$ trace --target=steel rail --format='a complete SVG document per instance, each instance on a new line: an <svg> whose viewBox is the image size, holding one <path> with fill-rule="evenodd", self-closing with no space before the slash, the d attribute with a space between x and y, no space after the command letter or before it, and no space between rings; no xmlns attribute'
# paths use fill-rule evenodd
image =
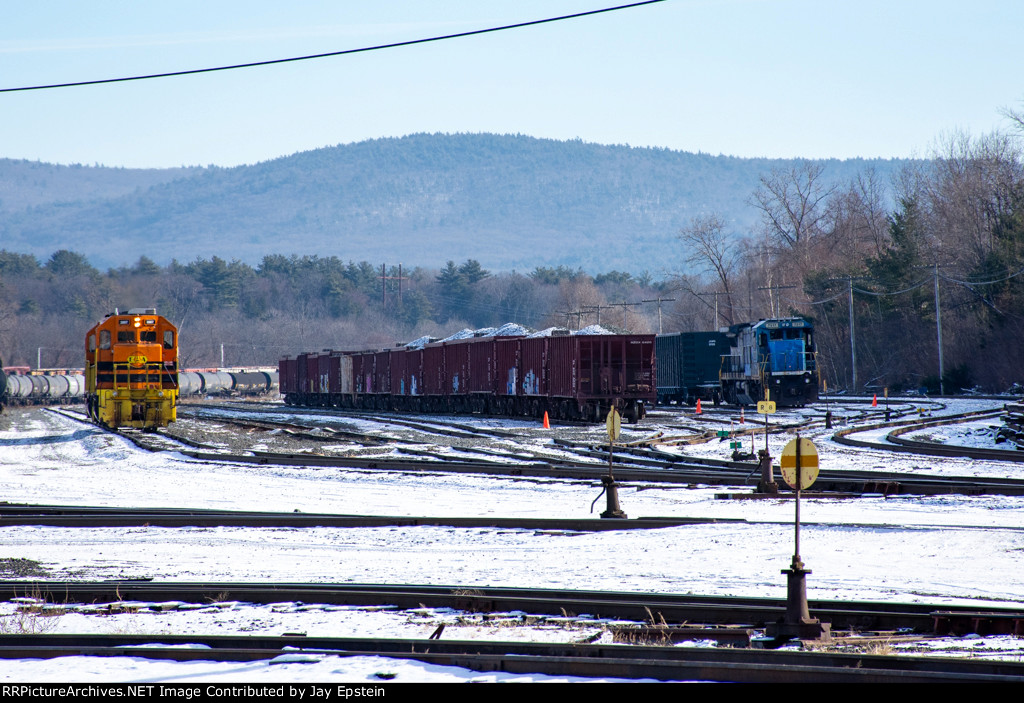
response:
<svg viewBox="0 0 1024 703"><path fill-rule="evenodd" d="M104 635L5 635L0 638L0 658L51 658L70 655L141 658L183 661L251 661L271 659L282 655L318 657L329 656L382 656L464 668L475 671L605 678L770 683L848 683L1024 682L1024 665L1019 662L906 656L716 648L682 648L630 645L493 642L473 640L335 638L234 636ZM186 643L204 645L203 649L185 648Z"/></svg>
<svg viewBox="0 0 1024 703"><path fill-rule="evenodd" d="M1020 453L1003 450L977 450L983 452L996 452L994 456L975 455L974 448L964 447L949 447L929 446L915 447L908 441L887 444L854 439L849 435L888 428L895 428L886 438L895 437L902 433L933 426L952 424L963 421L989 418L1000 415L1004 410L985 410L938 417L923 421L916 419L885 423L879 423L841 430L832 436L833 441L848 446L891 452L1016 461L1024 461Z"/></svg>
<svg viewBox="0 0 1024 703"><path fill-rule="evenodd" d="M646 517L612 520L596 518L550 518L504 517L388 516L312 513L282 513L258 511L234 511L175 508L122 508L0 504L0 526L105 527L252 527L256 528L279 527L307 528L316 527L350 528L436 526L462 528L489 528L577 532L588 532L662 528L715 523L746 523L743 519L691 517Z"/></svg>
<svg viewBox="0 0 1024 703"><path fill-rule="evenodd" d="M110 604L109 609L163 609L165 602L214 603L227 601L260 604L294 602L357 606L389 606L401 609L446 608L471 612L517 612L548 615L585 614L593 618L627 619L637 622L696 623L750 627L762 627L781 618L787 605L783 599L656 593L616 592L444 585L301 583L278 583L111 581L97 582L20 580L0 582L0 597L28 599L37 603L67 604L71 603ZM923 634L941 628L943 632L1024 633L1024 607L986 608L932 604L855 601L809 600L812 615L832 624L834 630L909 630Z"/></svg>
<svg viewBox="0 0 1024 703"><path fill-rule="evenodd" d="M335 457L302 453L284 453L253 450L245 455L195 449L174 448L182 454L201 461L265 465L318 466L355 469L437 473L454 473L599 481L606 470L601 464L563 463L555 461L508 463L500 461L468 461L441 454L435 460L406 460L389 457ZM935 495L956 493L971 495L1024 495L1024 479L944 476L925 476L894 472L822 470L816 483L817 490L853 494L870 493ZM743 486L750 485L756 466L752 463L685 457L656 450L633 448L615 448L620 460L615 472L621 480L662 483ZM597 459L607 457L607 447L555 439L556 443L581 455ZM841 431L833 437L839 443L889 448L846 438L844 434L891 426L921 425L915 421L898 422ZM931 422L991 416L991 410L935 418ZM146 449L159 451L146 445L148 435L118 432Z"/></svg>

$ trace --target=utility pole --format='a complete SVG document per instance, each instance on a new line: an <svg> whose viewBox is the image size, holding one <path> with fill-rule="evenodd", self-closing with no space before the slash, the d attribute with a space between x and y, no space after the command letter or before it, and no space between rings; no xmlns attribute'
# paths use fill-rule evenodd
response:
<svg viewBox="0 0 1024 703"><path fill-rule="evenodd" d="M936 317L939 375L939 385L940 395L944 395L944 387L943 376L944 372L941 315L939 291L939 282L938 263L934 264L934 289Z"/></svg>
<svg viewBox="0 0 1024 703"><path fill-rule="evenodd" d="M624 301L619 303L613 303L609 304L609 307L621 306L623 310L623 320L622 327L627 330L627 308L631 306L639 306L643 304L638 302L628 303Z"/></svg>
<svg viewBox="0 0 1024 703"><path fill-rule="evenodd" d="M798 287L794 285L780 286L782 285L771 285L773 286L758 287L758 290L769 290L770 307L772 308L772 317L781 317L781 296L779 297L778 312L775 309L775 300L772 294L772 291L779 291L783 289L792 289Z"/></svg>
<svg viewBox="0 0 1024 703"><path fill-rule="evenodd" d="M585 310L581 309L576 309L578 310L556 311L556 314L566 314L566 327L571 330L571 316L575 315L577 318L577 324L576 329L578 330L580 327L583 314L585 314Z"/></svg>
<svg viewBox="0 0 1024 703"><path fill-rule="evenodd" d="M849 314L850 334L851 356L852 388L852 392L856 392L857 386L857 371L855 347L854 305L853 294L853 278L851 275L848 280L849 284Z"/></svg>
<svg viewBox="0 0 1024 703"><path fill-rule="evenodd" d="M399 263L397 276L388 276L386 272L386 264L381 264L381 274L379 277L382 282L382 311L386 306L386 282L389 280L398 280L398 290L399 306L402 302L402 280L408 280L408 278L402 275L402 265Z"/></svg>
<svg viewBox="0 0 1024 703"><path fill-rule="evenodd" d="M853 313L853 284L854 280L863 280L865 276L855 276L851 275L840 278L830 278L829 281L846 281L847 287L849 294L847 298L850 308L850 390L855 393L857 392L857 336Z"/></svg>
<svg viewBox="0 0 1024 703"><path fill-rule="evenodd" d="M934 291L936 322L937 348L938 354L939 392L941 396L945 393L943 377L944 373L943 343L942 336L941 311L939 285L939 264L936 262L929 266L921 266L917 268L933 268Z"/></svg>
<svg viewBox="0 0 1024 703"><path fill-rule="evenodd" d="M660 297L656 299L646 300L640 301L644 303L657 302L658 304L658 319L659 323L658 330L658 334L662 334L662 302L673 302L677 299L665 299Z"/></svg>
<svg viewBox="0 0 1024 703"><path fill-rule="evenodd" d="M726 293L720 292L706 292L704 293L696 293L694 294L700 297L709 296L714 296L715 330L719 329L719 315L718 300L720 295L726 295Z"/></svg>
<svg viewBox="0 0 1024 703"><path fill-rule="evenodd" d="M601 320L601 309L611 309L611 305L596 305L594 306L586 306L580 309L584 313L596 313L596 323L600 326Z"/></svg>

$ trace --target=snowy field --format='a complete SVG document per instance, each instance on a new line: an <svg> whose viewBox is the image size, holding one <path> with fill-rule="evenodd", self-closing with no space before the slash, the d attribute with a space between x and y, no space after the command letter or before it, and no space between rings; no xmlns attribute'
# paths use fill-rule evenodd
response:
<svg viewBox="0 0 1024 703"><path fill-rule="evenodd" d="M293 581L573 588L785 597L785 583L780 572L792 559L792 500L720 500L722 489L626 484L619 497L629 517L652 516L729 518L744 522L653 530L572 534L530 531L432 527L343 529L149 528L72 529L37 527L0 527L0 558L38 561L47 578L92 580L134 578L193 581ZM175 507L387 515L587 517L601 486L566 481L439 474L431 475L300 467L242 466L194 461L177 454L150 454L108 434L40 409L0 415L0 477L7 502L132 507ZM807 597L1010 606L1024 603L1019 563L1024 547L1024 498L993 496L877 497L811 500L802 505L801 555L810 570ZM230 633L424 637L445 621L445 637L572 641L601 634L602 622L569 627L495 627L442 612L384 612L287 604L255 607L240 604L230 608L118 615L68 614L53 620L54 632L123 632L160 633ZM0 678L25 681L282 680L374 681L378 672L396 673L398 681L507 680L502 677L407 662L318 658L314 661L267 664L174 663L77 659L46 662L0 662ZM823 429L806 432L818 445L822 466L950 474L1024 477L1021 465L857 450L833 443ZM523 431L525 446L555 451L549 440L567 429L542 430L523 422L459 418L458 422ZM677 426L719 428L689 412L628 429L628 437L683 434ZM960 428L936 428L947 443L984 442L978 429L999 423L995 419ZM727 445L716 441L672 451L725 458ZM1000 406L997 402L959 400L935 415ZM768 444L776 457L789 436L772 437ZM13 605L0 605L0 615L12 613ZM604 430L589 430L596 442Z"/></svg>

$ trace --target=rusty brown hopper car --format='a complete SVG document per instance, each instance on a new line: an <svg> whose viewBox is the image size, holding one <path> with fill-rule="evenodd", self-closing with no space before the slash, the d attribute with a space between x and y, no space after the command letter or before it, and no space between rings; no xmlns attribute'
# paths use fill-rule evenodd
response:
<svg viewBox="0 0 1024 703"><path fill-rule="evenodd" d="M397 347L383 350L344 352L325 350L282 359L279 366L281 392L289 405L340 407L437 413L483 413L492 415L541 417L546 411L552 418L602 421L610 408L615 406L629 422L641 419L656 400L654 335L567 335L536 337L484 337L432 343L420 348Z"/></svg>

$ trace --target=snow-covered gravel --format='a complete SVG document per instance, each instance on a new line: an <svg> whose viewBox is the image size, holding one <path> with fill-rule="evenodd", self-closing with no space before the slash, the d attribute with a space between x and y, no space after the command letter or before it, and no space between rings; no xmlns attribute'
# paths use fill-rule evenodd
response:
<svg viewBox="0 0 1024 703"><path fill-rule="evenodd" d="M437 527L352 529L134 528L82 529L0 526L0 559L33 559L53 579L151 578L196 581L302 581L554 587L783 597L793 538L791 500L719 500L721 489L627 484L619 496L629 516L715 517L746 521L652 530L581 534ZM568 481L270 466L245 466L195 461L173 453L151 454L93 428L39 409L0 415L0 476L8 502L139 507L175 507L397 515L586 517L601 487ZM802 504L801 555L810 569L808 597L822 598L1015 605L1024 604L1019 562L1024 548L1024 498L997 496L875 497L856 499L814 499ZM312 635L424 637L444 620L463 637L575 640L601 633L601 625L495 627L482 622L453 621L462 615L433 612L418 614L290 605L112 615L68 614L52 619L55 632L123 631L144 633L241 632L272 634L301 631ZM372 681L381 670L397 673L397 680L510 680L502 677L374 658L356 661L329 657L308 663L217 665L210 663L172 664L131 659L119 661L0 662L0 677L9 680L246 680L323 680ZM860 451L833 443L822 429L805 433L817 443L823 466L966 475L1024 476L1021 465ZM564 434L601 440L603 428L542 430L533 422L458 418L457 422L522 432L524 446L555 452L550 438ZM626 429L630 438L683 434L678 426L721 427L690 412ZM984 441L980 429L997 422L973 423L965 429L938 427L947 443ZM715 441L672 451L725 458L728 444ZM953 401L941 414L1000 405L991 401ZM14 627L13 604L0 605L0 626ZM394 429L361 419L362 431L385 433ZM768 444L776 457L790 436L772 436Z"/></svg>

